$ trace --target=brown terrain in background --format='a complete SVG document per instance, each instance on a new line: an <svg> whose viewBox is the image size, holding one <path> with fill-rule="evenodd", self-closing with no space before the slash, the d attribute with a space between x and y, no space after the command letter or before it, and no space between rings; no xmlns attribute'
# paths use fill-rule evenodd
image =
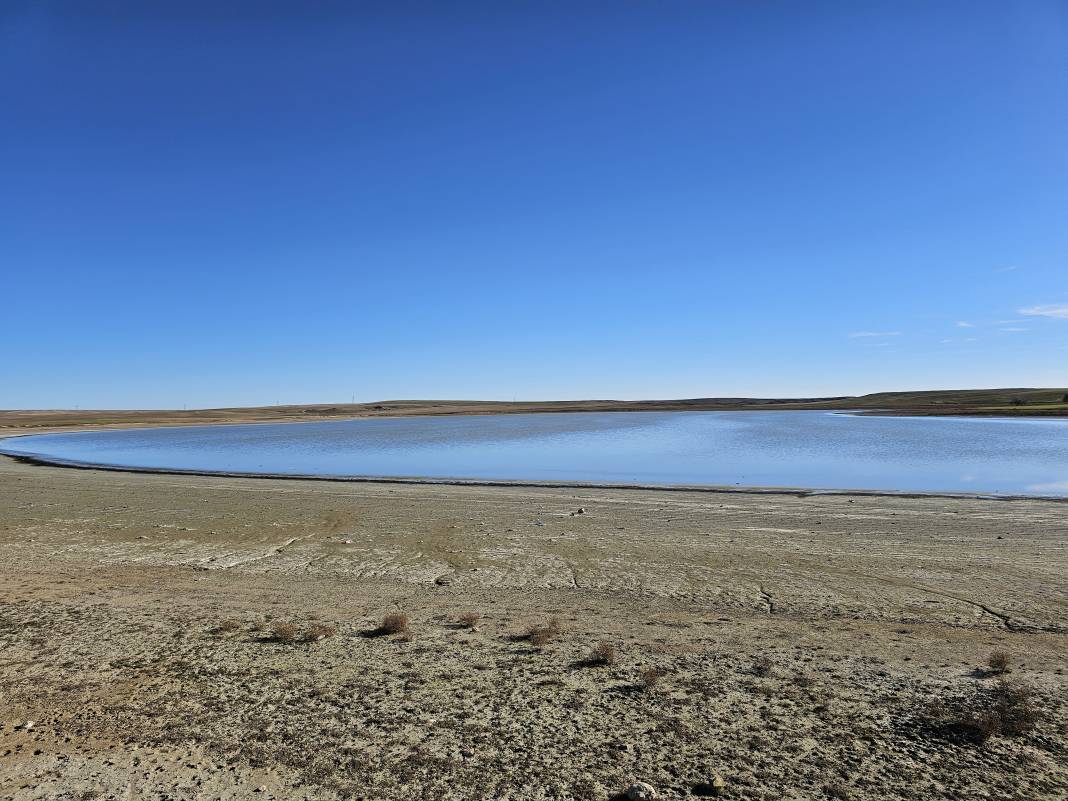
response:
<svg viewBox="0 0 1068 801"><path fill-rule="evenodd" d="M629 401L603 400L518 402L450 400L407 400L352 404L319 404L184 410L0 410L0 429L51 429L75 426L117 426L271 422L385 416L583 412L606 411L698 411L840 409L906 415L1068 416L1068 389L1009 388L985 390L957 390L877 393L861 396L791 399L723 398Z"/></svg>

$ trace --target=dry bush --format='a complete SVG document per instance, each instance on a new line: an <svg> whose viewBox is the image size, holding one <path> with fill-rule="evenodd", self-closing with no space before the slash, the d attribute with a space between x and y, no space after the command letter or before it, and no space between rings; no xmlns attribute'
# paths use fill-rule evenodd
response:
<svg viewBox="0 0 1068 801"><path fill-rule="evenodd" d="M1000 725L1000 733L1011 735L1025 734L1031 731L1041 717L1035 703L1032 690L1028 687L1001 680L994 692L994 710Z"/></svg>
<svg viewBox="0 0 1068 801"><path fill-rule="evenodd" d="M1002 650L994 650L988 658L987 663L990 673L997 675L1006 674L1010 669L1011 659L1009 654Z"/></svg>
<svg viewBox="0 0 1068 801"><path fill-rule="evenodd" d="M304 634L303 639L307 642L315 642L333 636L336 632L335 627L324 623L316 622L308 627Z"/></svg>
<svg viewBox="0 0 1068 801"><path fill-rule="evenodd" d="M668 671L660 667L656 667L643 670L638 677L638 686L644 689L650 689L657 685L662 679L668 675Z"/></svg>
<svg viewBox="0 0 1068 801"><path fill-rule="evenodd" d="M299 636L299 629L295 624L285 621L276 621L271 624L270 629L271 637L274 641L287 643L291 643L297 640Z"/></svg>
<svg viewBox="0 0 1068 801"><path fill-rule="evenodd" d="M613 645L607 642L600 642L591 650L585 661L587 665L596 666L606 666L614 664L617 658L616 650Z"/></svg>
<svg viewBox="0 0 1068 801"><path fill-rule="evenodd" d="M545 623L532 625L526 632L525 637L531 644L537 647L541 647L547 644L558 636L562 631L562 626L558 618L552 618Z"/></svg>
<svg viewBox="0 0 1068 801"><path fill-rule="evenodd" d="M477 627L481 619L481 614L474 612L465 612L458 619L459 623L466 628L473 629Z"/></svg>
<svg viewBox="0 0 1068 801"><path fill-rule="evenodd" d="M767 677L772 674L774 666L771 660L766 656L760 656L754 659L752 666L752 673L759 677Z"/></svg>
<svg viewBox="0 0 1068 801"><path fill-rule="evenodd" d="M241 629L242 625L239 621L231 619L221 621L214 630L215 633L220 634L232 633Z"/></svg>
<svg viewBox="0 0 1068 801"><path fill-rule="evenodd" d="M406 613L400 612L393 612L385 614L379 629L379 633L389 635L409 632L409 619Z"/></svg>
<svg viewBox="0 0 1068 801"><path fill-rule="evenodd" d="M993 688L980 688L967 696L937 703L930 713L936 729L952 738L981 744L991 737L999 735L1022 735L1032 731L1041 717L1030 688L1001 679Z"/></svg>

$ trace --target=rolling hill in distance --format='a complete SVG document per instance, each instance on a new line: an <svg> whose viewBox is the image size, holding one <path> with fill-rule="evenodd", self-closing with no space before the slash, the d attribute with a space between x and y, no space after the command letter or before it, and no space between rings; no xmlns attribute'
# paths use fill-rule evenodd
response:
<svg viewBox="0 0 1068 801"><path fill-rule="evenodd" d="M939 390L871 393L866 395L811 398L706 398L624 401L607 399L555 401L403 400L390 400L350 404L309 404L181 410L0 410L0 430L48 429L82 426L186 425L225 423L279 422L324 419L434 415L649 411L843 410L900 415L1054 416L1068 416L1068 388L1001 388L995 389Z"/></svg>

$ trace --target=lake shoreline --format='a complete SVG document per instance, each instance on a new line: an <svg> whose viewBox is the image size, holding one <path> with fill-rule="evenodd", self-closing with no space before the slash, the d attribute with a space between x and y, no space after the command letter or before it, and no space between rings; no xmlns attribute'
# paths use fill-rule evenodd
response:
<svg viewBox="0 0 1068 801"><path fill-rule="evenodd" d="M0 451L0 456L22 463L46 467L124 473L230 478L270 481L288 480L364 484L382 484L444 486L499 487L674 492L693 492L727 494L783 495L802 497L831 495L865 497L936 498L975 499L997 501L1032 500L1068 503L1068 497L1055 495L947 492L929 492L839 488L815 488L770 486L589 482L583 481L547 481L407 476L361 476L219 471L171 468L136 467L87 462Z"/></svg>

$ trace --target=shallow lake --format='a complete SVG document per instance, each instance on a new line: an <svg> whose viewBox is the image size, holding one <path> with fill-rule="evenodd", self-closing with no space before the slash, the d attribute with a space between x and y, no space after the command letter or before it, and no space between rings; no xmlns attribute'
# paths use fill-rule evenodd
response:
<svg viewBox="0 0 1068 801"><path fill-rule="evenodd" d="M873 417L816 411L750 412L630 412L388 418L309 423L181 427L47 434L0 441L0 452L32 455L51 460L127 467L198 471L379 477L417 477L658 484L692 484L1052 495L1068 496L1068 420L1026 419Z"/></svg>

